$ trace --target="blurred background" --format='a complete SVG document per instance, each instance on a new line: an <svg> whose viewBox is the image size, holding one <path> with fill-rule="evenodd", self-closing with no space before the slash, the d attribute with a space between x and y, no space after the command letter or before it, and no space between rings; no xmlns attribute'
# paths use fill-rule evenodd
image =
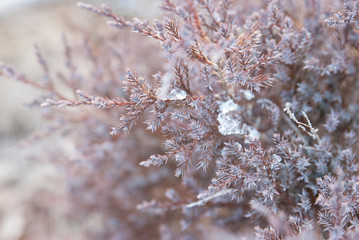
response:
<svg viewBox="0 0 359 240"><path fill-rule="evenodd" d="M64 182L64 174L48 161L34 161L30 156L39 156L43 150L57 144L68 144L55 137L23 147L20 143L34 132L42 129L41 109L27 106L39 93L37 90L11 79L0 77L0 209L0 240L32 239L76 239L76 226L65 219L62 214L67 207L66 202L61 199L65 197L66 189ZM0 5L0 61L12 67L20 73L25 73L28 78L35 81L42 78L42 70L37 61L34 49L34 44L38 45L51 70L60 70L64 68L63 49L61 37L64 33L70 40L78 38L70 29L69 23L89 29L100 24L106 28L105 19L78 8L76 0L1 0ZM91 1L83 0L82 2L98 5L105 3L122 15L129 17L136 16L149 19L154 18L159 14L159 0L105 0ZM92 34L96 34L95 27Z"/></svg>

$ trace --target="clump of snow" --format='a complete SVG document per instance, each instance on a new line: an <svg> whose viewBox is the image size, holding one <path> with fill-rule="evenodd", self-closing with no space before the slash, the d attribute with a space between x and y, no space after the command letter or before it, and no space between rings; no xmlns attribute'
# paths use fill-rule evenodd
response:
<svg viewBox="0 0 359 240"><path fill-rule="evenodd" d="M231 99L226 102L224 102L218 101L219 105L219 113L217 119L219 123L218 129L221 134L224 135L239 134L243 134L242 130L241 129L241 121L239 113L240 111L240 107Z"/></svg>
<svg viewBox="0 0 359 240"><path fill-rule="evenodd" d="M246 100L250 100L254 98L255 97L254 93L250 90L240 90L241 94L243 95Z"/></svg>
<svg viewBox="0 0 359 240"><path fill-rule="evenodd" d="M217 119L219 123L218 130L223 135L229 135L234 134L247 135L253 139L260 139L260 134L257 129L253 127L242 122L240 114L241 113L241 109L239 105L235 103L232 99L225 102L219 101L216 102L219 104L219 113Z"/></svg>
<svg viewBox="0 0 359 240"><path fill-rule="evenodd" d="M258 130L253 127L246 124L242 124L244 125L242 126L243 130L250 138L254 139L258 139L260 138L260 134Z"/></svg>
<svg viewBox="0 0 359 240"><path fill-rule="evenodd" d="M165 98L162 99L165 100L181 100L185 99L187 95L185 91L181 89L172 89Z"/></svg>
<svg viewBox="0 0 359 240"><path fill-rule="evenodd" d="M239 108L238 104L234 103L235 102L231 99L226 102L224 102L218 101L219 105L219 109L221 113L226 114L233 111L240 111L240 106Z"/></svg>

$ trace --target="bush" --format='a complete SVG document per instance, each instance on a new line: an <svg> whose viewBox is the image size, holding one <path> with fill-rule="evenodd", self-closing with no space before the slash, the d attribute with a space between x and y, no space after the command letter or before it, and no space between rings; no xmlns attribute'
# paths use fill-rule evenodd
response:
<svg viewBox="0 0 359 240"><path fill-rule="evenodd" d="M84 41L85 60L92 62L92 69L83 75L73 60L73 50L64 38L65 54L68 73L58 74L58 78L69 91L60 91L52 79L46 62L37 48L37 56L45 72L43 81L31 81L5 64L1 65L1 73L44 90L45 95L37 101L44 108L52 108L46 116L50 123L48 130L32 137L39 138L60 130L72 141L76 151L68 162L66 154L56 156L65 170L73 209L70 216L77 219L97 216L97 228L86 228L87 237L92 239L209 239L208 230L216 227L244 236L255 235L257 239L358 239L359 202L356 154L358 150L357 134L359 129L358 82L359 61L358 54L359 1L320 0L312 1L254 1L164 0L161 7L168 15L152 24L138 19L126 20L104 5L100 9L80 2L79 6L109 19L109 25L119 29L97 39L95 44ZM145 42L143 36L134 36L124 28L153 39ZM130 69L123 70L130 65L139 72ZM63 109L75 107L74 112Z"/></svg>

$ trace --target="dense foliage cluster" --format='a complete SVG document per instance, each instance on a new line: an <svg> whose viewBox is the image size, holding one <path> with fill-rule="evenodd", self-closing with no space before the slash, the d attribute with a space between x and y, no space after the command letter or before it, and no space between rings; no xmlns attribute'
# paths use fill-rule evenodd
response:
<svg viewBox="0 0 359 240"><path fill-rule="evenodd" d="M37 48L38 58L45 71L43 82L31 81L8 66L1 65L2 74L45 90L46 94L36 102L53 111L46 113L52 124L48 131L67 131L74 126L68 135L77 149L71 161L58 161L66 170L72 201L74 217L81 218L98 216L100 225L99 229L86 229L89 238L100 239L205 239L206 230L214 225L242 236L255 235L257 239L359 239L359 182L357 164L359 120L358 90L359 86L359 0L242 1L220 0L164 0L162 7L166 16L152 24L138 19L126 20L104 5L100 9L80 2L79 6L109 19L109 25L119 29L99 40L95 46L85 40L84 49L94 68L87 74L80 74L72 58L73 51L64 38L69 74L58 74L59 79L75 96L70 97L58 90L53 83L47 64ZM146 42L143 36L131 37L126 29L154 39ZM77 111L63 111L70 107L76 107ZM137 71L125 68L134 65Z"/></svg>

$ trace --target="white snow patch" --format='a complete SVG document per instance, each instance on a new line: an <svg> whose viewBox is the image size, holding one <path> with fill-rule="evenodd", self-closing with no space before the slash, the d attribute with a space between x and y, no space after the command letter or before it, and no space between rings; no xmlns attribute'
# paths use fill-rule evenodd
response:
<svg viewBox="0 0 359 240"><path fill-rule="evenodd" d="M240 90L240 91L246 100L250 100L254 98L255 97L254 93L250 90Z"/></svg>
<svg viewBox="0 0 359 240"><path fill-rule="evenodd" d="M218 101L219 105L219 113L217 119L219 123L218 129L219 131L222 135L239 134L243 134L243 132L241 128L241 122L239 113L240 111L240 107L231 99L226 102L224 102Z"/></svg>
<svg viewBox="0 0 359 240"><path fill-rule="evenodd" d="M241 110L240 106L231 99L225 102L217 101L219 105L219 113L217 119L219 123L218 130L223 135L229 135L234 134L247 135L253 139L259 139L260 135L259 131L253 127L244 123L242 123L240 114Z"/></svg>
<svg viewBox="0 0 359 240"><path fill-rule="evenodd" d="M246 133L250 138L254 139L258 139L260 138L260 134L258 130L253 127L246 124L243 124L243 128Z"/></svg>

